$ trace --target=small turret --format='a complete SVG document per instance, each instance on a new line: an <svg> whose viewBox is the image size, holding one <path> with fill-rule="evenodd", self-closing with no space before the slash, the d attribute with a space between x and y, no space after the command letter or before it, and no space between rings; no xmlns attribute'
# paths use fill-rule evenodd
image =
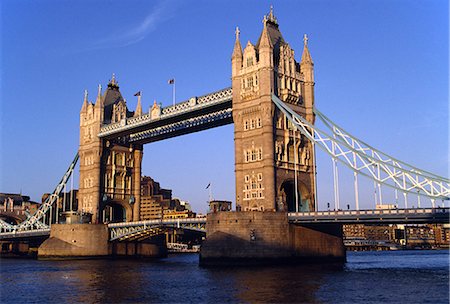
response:
<svg viewBox="0 0 450 304"><path fill-rule="evenodd" d="M138 97L138 100L136 108L134 115L134 117L141 116L142 114L141 96L141 91L140 91L134 95Z"/></svg>
<svg viewBox="0 0 450 304"><path fill-rule="evenodd" d="M303 39L304 43L304 47L301 60L301 64L309 64L313 66L313 63L312 58L309 51L308 46L308 41L309 39L305 33Z"/></svg>
<svg viewBox="0 0 450 304"><path fill-rule="evenodd" d="M242 47L240 41L240 31L238 27L236 27L236 32L235 30L236 37L232 57L232 75L237 75L238 71L240 71L242 67L243 55Z"/></svg>
<svg viewBox="0 0 450 304"><path fill-rule="evenodd" d="M304 91L303 95L304 103L306 110L306 119L312 123L315 121L315 116L313 112L314 102L314 84L315 86L314 79L314 64L308 48L308 38L306 34L303 36L304 47L300 64L300 70L303 75L304 79Z"/></svg>
<svg viewBox="0 0 450 304"><path fill-rule="evenodd" d="M84 99L83 104L81 110L81 112L85 112L87 110L88 104L88 92L86 89L84 92Z"/></svg>
<svg viewBox="0 0 450 304"><path fill-rule="evenodd" d="M98 91L97 95L96 104L101 103L102 97L101 95L102 91L102 87L100 83L98 86Z"/></svg>

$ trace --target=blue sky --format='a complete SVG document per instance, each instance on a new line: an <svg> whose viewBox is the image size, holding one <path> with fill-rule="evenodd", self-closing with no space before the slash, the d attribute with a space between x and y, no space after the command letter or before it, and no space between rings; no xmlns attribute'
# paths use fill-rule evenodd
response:
<svg viewBox="0 0 450 304"><path fill-rule="evenodd" d="M272 3L284 37L296 51L296 58L300 60L303 33L308 33L310 50L315 64L316 106L349 132L390 155L429 171L448 177L449 57L449 12L448 1L379 0L375 1L255 1L36 1L6 0L1 2L1 85L0 192L23 192L39 202L42 193L52 191L77 151L79 140L79 114L85 88L93 101L98 83L105 87L113 72L132 111L136 105L135 91L143 90L143 106L146 110L155 100L170 105L172 91L166 80L175 77L177 84L177 100L181 101L230 86L232 52L235 27L240 26L242 44L249 40L255 43L262 29L262 18ZM205 211L208 197L206 185L212 181L214 198L234 200L234 166L233 125L146 145L144 150L143 173L160 181L162 187L173 189L173 195L190 201L196 210ZM324 155L318 154L319 204L321 208L333 200L331 161ZM341 202L352 204L353 193L350 176L342 170ZM373 188L361 189L361 206L373 207Z"/></svg>

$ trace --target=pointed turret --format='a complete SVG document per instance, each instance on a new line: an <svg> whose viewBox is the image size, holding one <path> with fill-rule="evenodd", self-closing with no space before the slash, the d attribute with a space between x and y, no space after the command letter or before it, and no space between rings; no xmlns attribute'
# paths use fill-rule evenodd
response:
<svg viewBox="0 0 450 304"><path fill-rule="evenodd" d="M134 115L134 117L141 116L142 114L141 96L141 91L140 91L134 95L138 97L138 100L136 108Z"/></svg>
<svg viewBox="0 0 450 304"><path fill-rule="evenodd" d="M266 16L264 16L263 23L263 30L261 34L260 38L258 42L257 47L259 51L259 61L263 66L268 67L273 67L273 44L268 29L269 18Z"/></svg>
<svg viewBox="0 0 450 304"><path fill-rule="evenodd" d="M312 57L311 56L308 47L308 38L306 34L305 33L303 39L304 43L304 47L302 55L301 62L302 64L307 63L313 65Z"/></svg>
<svg viewBox="0 0 450 304"><path fill-rule="evenodd" d="M86 111L88 106L88 92L86 89L84 92L84 99L83 104L81 110L81 112Z"/></svg>
<svg viewBox="0 0 450 304"><path fill-rule="evenodd" d="M303 39L304 43L304 47L300 64L301 70L304 76L305 82L309 82L313 83L314 81L314 76L313 67L314 65L308 47L308 38L306 34L305 33Z"/></svg>
<svg viewBox="0 0 450 304"><path fill-rule="evenodd" d="M306 110L306 118L309 122L314 123L315 119L315 114L313 113L314 101L314 66L308 47L308 38L306 33L303 38L304 44L304 48L300 65L300 70L303 75L304 79L304 86L303 99Z"/></svg>
<svg viewBox="0 0 450 304"><path fill-rule="evenodd" d="M98 87L98 91L96 99L95 107L98 108L103 108L103 101L101 93L102 89L101 85L99 83Z"/></svg>
<svg viewBox="0 0 450 304"><path fill-rule="evenodd" d="M259 47L260 49L265 48L273 48L273 45L270 38L267 27L267 24L269 20L266 15L265 17L264 15L263 24L263 29L259 43Z"/></svg>
<svg viewBox="0 0 450 304"><path fill-rule="evenodd" d="M96 104L101 103L102 96L101 95L102 91L102 87L100 83L98 86L98 91L97 95Z"/></svg>
<svg viewBox="0 0 450 304"><path fill-rule="evenodd" d="M236 27L236 31L235 32L236 38L233 51L232 58L242 58L243 53L242 51L242 47L240 41L240 31L238 27Z"/></svg>
<svg viewBox="0 0 450 304"><path fill-rule="evenodd" d="M236 32L235 30L236 37L232 57L232 77L238 73L241 70L242 66L243 58L243 54L242 47L240 41L240 31L238 27L236 27Z"/></svg>

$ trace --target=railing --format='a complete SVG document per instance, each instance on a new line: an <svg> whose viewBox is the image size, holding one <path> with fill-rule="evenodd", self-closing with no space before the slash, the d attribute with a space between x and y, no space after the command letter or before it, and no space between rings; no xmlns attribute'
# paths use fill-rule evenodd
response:
<svg viewBox="0 0 450 304"><path fill-rule="evenodd" d="M193 230L201 232L206 232L206 218L187 218L183 219L162 219L139 221L133 222L115 223L107 224L110 231L110 241L129 239L143 236L152 234L152 232L157 233L162 229L169 228L179 228Z"/></svg>
<svg viewBox="0 0 450 304"><path fill-rule="evenodd" d="M424 208L422 209L399 209L377 210L351 210L304 212L296 212L288 213L288 218L290 222L304 223L309 222L317 223L318 222L329 223L333 222L350 223L362 223L366 222L377 223L387 222L406 223L411 223L415 222L420 223L448 223L450 220L450 208Z"/></svg>

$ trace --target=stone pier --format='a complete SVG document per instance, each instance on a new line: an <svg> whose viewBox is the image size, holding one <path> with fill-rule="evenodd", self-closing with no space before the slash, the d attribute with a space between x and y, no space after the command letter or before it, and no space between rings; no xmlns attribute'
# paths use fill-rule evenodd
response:
<svg viewBox="0 0 450 304"><path fill-rule="evenodd" d="M287 213L251 211L252 212L223 212L207 214L207 237L201 248L200 259L200 264L204 266L238 264L246 265L251 264L306 262L316 261L321 262L344 262L346 258L346 252L343 244L341 224L321 224L305 226L292 225L288 222Z"/></svg>
<svg viewBox="0 0 450 304"><path fill-rule="evenodd" d="M109 235L107 225L101 224L54 224L51 228L50 237L42 243L38 250L38 258L43 259L57 259L62 258L66 259L75 258L93 258L98 257L102 258L113 257L166 257L167 251L164 241L164 237L156 237L150 241L138 242L109 242Z"/></svg>

